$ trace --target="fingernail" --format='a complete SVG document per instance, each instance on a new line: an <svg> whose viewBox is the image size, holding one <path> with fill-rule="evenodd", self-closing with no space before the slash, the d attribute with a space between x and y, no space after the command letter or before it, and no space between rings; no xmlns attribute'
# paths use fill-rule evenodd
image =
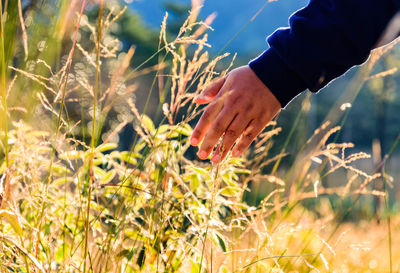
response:
<svg viewBox="0 0 400 273"><path fill-rule="evenodd" d="M198 152L198 157L202 159L206 159L208 155L205 151L201 150Z"/></svg>
<svg viewBox="0 0 400 273"><path fill-rule="evenodd" d="M200 94L195 97L195 101L200 100L208 100L211 98L207 96L202 94Z"/></svg>
<svg viewBox="0 0 400 273"><path fill-rule="evenodd" d="M193 146L197 146L199 144L199 140L197 138L193 137L190 139L191 146L192 145Z"/></svg>
<svg viewBox="0 0 400 273"><path fill-rule="evenodd" d="M220 158L219 154L214 154L214 155L211 160L213 163L218 163L220 159Z"/></svg>
<svg viewBox="0 0 400 273"><path fill-rule="evenodd" d="M240 157L241 153L241 152L237 150L232 153L233 157Z"/></svg>

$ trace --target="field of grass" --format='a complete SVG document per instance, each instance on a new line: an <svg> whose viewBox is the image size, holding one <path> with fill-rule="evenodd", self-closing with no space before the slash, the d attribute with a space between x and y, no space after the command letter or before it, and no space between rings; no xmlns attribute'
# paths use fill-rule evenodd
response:
<svg viewBox="0 0 400 273"><path fill-rule="evenodd" d="M333 272L400 272L400 217L390 214L387 190L396 182L386 171L386 166L398 145L400 138L389 144L390 152L376 164L374 172L359 169L358 161L371 160L369 153L353 152L354 144L338 142L340 132L354 99L380 57L388 53L395 44L375 51L344 95L295 154L289 148L310 106L309 95L305 99L289 133L278 148L275 143L282 130L276 120L272 121L242 158L230 157L218 164L198 160L189 142L192 127L204 109L193 103L193 98L214 79L228 73L235 59L234 55L225 54L212 58L208 52L207 34L212 16L202 21L198 18L201 1L193 1L193 9L175 37L168 32L168 14L162 22L157 51L142 63L135 60L136 47L125 49L114 33L120 27L119 20L128 12L119 1L50 1L39 10L38 4L24 10L21 0L0 2L0 87L1 91L0 160L0 272ZM130 125L133 129L130 149L122 149L122 132ZM363 218L365 203L380 203L377 213ZM326 184L327 179L337 181L337 185ZM137 99L144 94L148 97L144 102Z"/></svg>

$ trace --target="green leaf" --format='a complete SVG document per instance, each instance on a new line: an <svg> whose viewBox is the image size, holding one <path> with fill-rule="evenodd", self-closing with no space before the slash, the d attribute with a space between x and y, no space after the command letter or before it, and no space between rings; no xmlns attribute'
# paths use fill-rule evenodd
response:
<svg viewBox="0 0 400 273"><path fill-rule="evenodd" d="M235 168L235 173L238 174L251 174L251 171L246 169L237 168L236 170Z"/></svg>
<svg viewBox="0 0 400 273"><path fill-rule="evenodd" d="M112 151L110 154L111 158L116 159L121 159L121 153L118 151Z"/></svg>
<svg viewBox="0 0 400 273"><path fill-rule="evenodd" d="M145 261L146 255L146 249L144 245L139 253L139 255L137 259L137 265L142 269L143 266Z"/></svg>
<svg viewBox="0 0 400 273"><path fill-rule="evenodd" d="M223 238L221 238L221 236L219 234L215 233L214 234L220 246L223 251L223 252L227 252L226 244Z"/></svg>
<svg viewBox="0 0 400 273"><path fill-rule="evenodd" d="M116 175L116 171L115 170L111 170L107 172L103 178L103 179L102 183L106 184L110 182L115 176Z"/></svg>
<svg viewBox="0 0 400 273"><path fill-rule="evenodd" d="M179 137L179 133L175 131L170 131L166 136L170 139L177 138Z"/></svg>
<svg viewBox="0 0 400 273"><path fill-rule="evenodd" d="M68 151L70 152L66 152L60 155L59 157L64 160L72 160L83 159L85 155L86 154L82 151Z"/></svg>
<svg viewBox="0 0 400 273"><path fill-rule="evenodd" d="M117 148L118 146L118 144L114 143L104 143L106 144L102 144L96 148L97 153L98 152L102 152L110 150L113 150Z"/></svg>
<svg viewBox="0 0 400 273"><path fill-rule="evenodd" d="M147 143L145 141L141 140L140 139L134 148L134 151L139 152L143 150L147 145Z"/></svg>
<svg viewBox="0 0 400 273"><path fill-rule="evenodd" d="M156 132L155 127L153 122L148 116L144 115L143 115L142 118L144 124L149 131L150 133L154 134L155 130Z"/></svg>
<svg viewBox="0 0 400 273"><path fill-rule="evenodd" d="M233 187L229 186L224 188L218 193L220 194L228 197L232 197L237 195L240 191L240 188L236 187Z"/></svg>
<svg viewBox="0 0 400 273"><path fill-rule="evenodd" d="M209 172L205 169L204 168L196 167L192 166L191 169L197 173L204 175L209 176Z"/></svg>
<svg viewBox="0 0 400 273"><path fill-rule="evenodd" d="M190 176L190 181L191 189L194 193L196 190L200 185L200 179L198 174L194 174Z"/></svg>
<svg viewBox="0 0 400 273"><path fill-rule="evenodd" d="M236 187L237 187L238 183L231 179L231 177L223 175L222 178L222 179L227 186Z"/></svg>
<svg viewBox="0 0 400 273"><path fill-rule="evenodd" d="M157 134L164 134L170 131L171 130L170 125L165 124L160 126L159 126L157 130Z"/></svg>
<svg viewBox="0 0 400 273"><path fill-rule="evenodd" d="M66 167L62 165L55 163L53 163L52 168L52 170L56 173L60 175L62 175L70 173L69 169Z"/></svg>
<svg viewBox="0 0 400 273"><path fill-rule="evenodd" d="M181 125L176 128L175 131L180 134L187 136L191 136L191 135L193 131L193 129L189 126L191 125L185 124L183 125Z"/></svg>
<svg viewBox="0 0 400 273"><path fill-rule="evenodd" d="M52 185L57 186L58 186L62 185L68 182L73 182L73 178L71 177L63 177L53 180Z"/></svg>
<svg viewBox="0 0 400 273"><path fill-rule="evenodd" d="M229 159L229 163L233 165L240 165L245 161L243 160L245 159L241 158L230 157Z"/></svg>
<svg viewBox="0 0 400 273"><path fill-rule="evenodd" d="M23 231L20 225L18 218L16 214L7 210L0 210L0 216L4 218L12 227L17 234L21 237L23 236Z"/></svg>
<svg viewBox="0 0 400 273"><path fill-rule="evenodd" d="M95 175L97 179L99 179L103 180L106 176L106 172L102 169L98 167L94 166L93 168L94 174Z"/></svg>
<svg viewBox="0 0 400 273"><path fill-rule="evenodd" d="M96 165L101 165L101 164L105 163L105 160L102 158L96 158L93 160L93 164Z"/></svg>
<svg viewBox="0 0 400 273"><path fill-rule="evenodd" d="M137 164L137 160L134 158L140 158L140 155L128 152L129 151L123 151L125 152L121 152L121 154L120 158L124 161L131 164Z"/></svg>

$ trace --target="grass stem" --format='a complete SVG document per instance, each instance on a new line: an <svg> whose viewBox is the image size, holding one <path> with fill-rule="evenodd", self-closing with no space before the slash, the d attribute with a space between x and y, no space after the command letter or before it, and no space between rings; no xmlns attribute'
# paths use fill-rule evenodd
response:
<svg viewBox="0 0 400 273"><path fill-rule="evenodd" d="M95 80L94 91L93 108L92 127L91 142L90 147L91 151L90 162L90 170L88 188L87 206L86 211L85 233L84 256L84 265L83 272L86 273L86 264L88 252L88 241L90 225L90 213L92 190L94 178L94 160L96 137L96 122L97 100L99 92L100 70L100 61L101 47L102 27L103 5L103 0L100 0L99 6L98 23L97 47L96 58L96 67Z"/></svg>
<svg viewBox="0 0 400 273"><path fill-rule="evenodd" d="M10 163L9 159L8 126L8 112L7 99L6 76L6 62L5 49L4 42L5 44L4 29L4 23L3 10L2 1L0 1L0 45L1 61L0 66L1 64L1 78L0 83L2 102L1 100L2 106L2 116L3 120L2 121L3 125L4 137L4 148L6 167L6 193L8 193L9 187L9 179L10 181L9 172Z"/></svg>

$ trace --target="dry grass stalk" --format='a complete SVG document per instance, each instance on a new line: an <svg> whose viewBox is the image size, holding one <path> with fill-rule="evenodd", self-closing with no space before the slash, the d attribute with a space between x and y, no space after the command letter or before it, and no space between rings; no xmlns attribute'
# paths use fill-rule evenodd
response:
<svg viewBox="0 0 400 273"><path fill-rule="evenodd" d="M190 145L188 139L192 129L187 123L202 112L192 102L193 97L216 77L223 77L228 71L216 72L216 65L225 55L209 60L206 30L214 15L202 22L197 22L199 1L193 1L194 8L173 42L167 41L167 17L163 20L159 49L171 57L171 62L165 59L159 64L137 72L129 67L135 48L130 49L119 64L107 71L107 64L115 59L117 42L113 37L104 42L105 35L100 32L82 15L82 20L86 33L91 33L98 39L87 44L77 44L79 57L90 60L85 68L81 63L71 70L73 52L69 52L65 63L56 73L47 62L38 59L37 64L43 65L51 76L44 76L14 68L11 69L24 77L14 77L8 90L22 78L36 82L44 89L37 92L42 119L48 121L53 114L60 118L60 131L53 140L54 128L44 132L23 122L14 123L9 133L10 153L10 166L0 165L0 187L5 185L5 173L11 173L8 190L12 194L14 206L8 209L12 220L0 222L3 234L0 240L1 260L11 268L43 269L50 272L72 272L85 270L115 272L122 269L128 272L152 272L156 268L173 272L188 272L203 267L216 272L256 271L273 270L277 272L296 271L328 271L343 264L344 256L351 263L361 260L351 256L358 251L340 249L345 244L332 244L328 235L335 225L335 214L327 203L326 195L347 197L362 195L385 196L384 192L373 190L369 185L382 176L379 172L371 174L356 167L357 161L368 159L369 155L363 152L350 154L353 143L328 143L332 136L341 129L327 122L317 129L306 144L313 147L299 157L300 161L294 175L285 175L280 171L269 173L269 164L284 158L292 152L273 154L273 140L282 130L272 121L245 159L229 158L217 166L192 161L185 157ZM156 125L149 117L137 109L132 93L136 90L136 84L129 82L148 71L162 71L159 76L171 77L170 96L162 110L168 120L167 124ZM132 120L136 121L138 140L130 151L119 151L113 138ZM117 112L114 124L107 129L92 130L90 146L77 133L86 126L101 127L108 113ZM250 183L263 185L266 191L262 201L252 205L244 202ZM93 124L85 124L85 118L74 122L66 110L73 110L70 104L59 105L64 102L81 104L82 112L91 112ZM340 171L349 177L344 185L332 187L324 186L324 179ZM110 11L98 25L106 32L126 9ZM111 78L103 83L104 93L92 85L93 73L110 73ZM92 45L97 47L97 56L95 64L90 54ZM330 164L322 175L320 169L325 158ZM339 229L337 241L347 239L346 234ZM104 140L100 145L93 144L98 135ZM318 203L309 210L306 200ZM188 113L180 119L179 113L185 107ZM90 109L93 98L100 102ZM9 110L24 110L18 106L11 106ZM43 183L48 177L52 173L47 186Z"/></svg>

